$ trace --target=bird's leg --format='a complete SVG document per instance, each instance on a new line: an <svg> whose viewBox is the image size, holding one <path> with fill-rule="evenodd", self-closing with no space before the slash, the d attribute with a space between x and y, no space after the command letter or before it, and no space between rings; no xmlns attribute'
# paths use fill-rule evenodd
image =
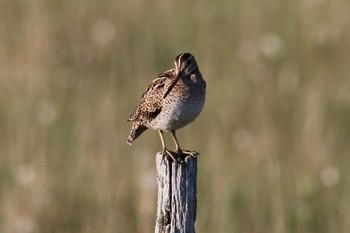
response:
<svg viewBox="0 0 350 233"><path fill-rule="evenodd" d="M177 139L175 130L172 130L171 133L171 135L173 139L176 146L176 148L175 152L178 153L182 151L180 147Z"/></svg>
<svg viewBox="0 0 350 233"><path fill-rule="evenodd" d="M172 151L168 150L165 145L163 133L163 131L159 129L160 130L158 130L162 145L162 152L163 158L161 159L164 159L165 155L171 156L170 157L174 162L176 162L176 160L172 153Z"/></svg>
<svg viewBox="0 0 350 233"><path fill-rule="evenodd" d="M176 146L176 150L175 152L179 154L184 154L189 156L193 156L195 157L200 154L199 153L195 151L186 150L182 150L180 147L177 139L175 130L173 130L172 129L171 134Z"/></svg>

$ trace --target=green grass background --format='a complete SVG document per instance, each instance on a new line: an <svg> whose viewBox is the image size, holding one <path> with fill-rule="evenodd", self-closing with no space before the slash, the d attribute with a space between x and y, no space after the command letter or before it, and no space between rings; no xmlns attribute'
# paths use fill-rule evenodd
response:
<svg viewBox="0 0 350 233"><path fill-rule="evenodd" d="M125 120L134 109L147 85L159 73L173 67L174 56L185 51L194 53L207 84L207 98L205 108L196 122L179 131L178 135L182 148L199 150L197 232L267 233L350 232L350 2L345 0L306 0L286 1L220 0L216 1L154 0L140 1L120 0L116 1L2 0L0 4L0 233L100 233L104 232L143 233L153 232L155 223L156 192L155 155L161 148L157 132L148 130L130 147L125 143L131 126Z"/></svg>

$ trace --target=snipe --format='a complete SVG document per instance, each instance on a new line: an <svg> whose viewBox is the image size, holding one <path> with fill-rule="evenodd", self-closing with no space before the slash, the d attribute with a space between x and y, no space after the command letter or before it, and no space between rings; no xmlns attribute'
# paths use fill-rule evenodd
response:
<svg viewBox="0 0 350 233"><path fill-rule="evenodd" d="M193 55L188 53L182 53L175 58L175 68L169 70L163 73L159 74L157 78L152 81L142 96L139 104L131 115L127 120L132 122L132 128L127 141L130 146L134 140L140 136L143 132L149 128L158 130L162 145L162 151L163 155L167 154L175 161L174 154L180 154L197 155L195 151L182 150L179 145L175 131L185 126L196 119L202 110L205 102L206 88L206 83L202 77L195 59ZM176 146L176 152L168 150L165 144L163 134L164 130L166 132L170 131Z"/></svg>

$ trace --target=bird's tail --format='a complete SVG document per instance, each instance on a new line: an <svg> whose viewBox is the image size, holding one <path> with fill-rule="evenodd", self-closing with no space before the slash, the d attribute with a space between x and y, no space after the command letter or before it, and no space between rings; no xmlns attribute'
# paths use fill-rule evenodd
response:
<svg viewBox="0 0 350 233"><path fill-rule="evenodd" d="M137 122L133 122L132 127L132 128L128 137L127 142L130 145L132 145L133 141L139 137L144 131L148 129L146 126L142 125L141 124Z"/></svg>

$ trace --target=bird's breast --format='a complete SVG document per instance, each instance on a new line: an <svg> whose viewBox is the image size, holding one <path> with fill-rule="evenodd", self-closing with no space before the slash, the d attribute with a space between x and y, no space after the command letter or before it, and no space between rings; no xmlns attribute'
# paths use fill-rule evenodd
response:
<svg viewBox="0 0 350 233"><path fill-rule="evenodd" d="M163 101L162 111L155 120L152 128L159 129L166 131L176 130L185 126L191 122L195 120L202 110L205 100L205 92L201 93L193 93L193 91L190 95L184 96L179 96L175 94L169 96L165 99Z"/></svg>

